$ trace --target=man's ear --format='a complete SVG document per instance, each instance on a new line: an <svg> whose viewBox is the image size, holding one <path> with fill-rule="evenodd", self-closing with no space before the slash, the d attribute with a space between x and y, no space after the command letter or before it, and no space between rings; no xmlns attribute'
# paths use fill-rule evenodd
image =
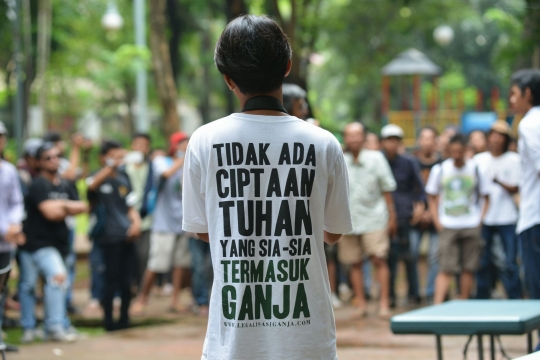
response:
<svg viewBox="0 0 540 360"><path fill-rule="evenodd" d="M287 65L287 67L284 77L286 77L290 74L292 66L292 61L293 60L289 59Z"/></svg>
<svg viewBox="0 0 540 360"><path fill-rule="evenodd" d="M533 98L532 93L530 87L526 87L523 93L523 97L527 102L528 103L532 105L533 103Z"/></svg>
<svg viewBox="0 0 540 360"><path fill-rule="evenodd" d="M233 89L234 91L237 87L233 80L228 75L224 74L223 75L224 81L225 81L229 89L233 91Z"/></svg>

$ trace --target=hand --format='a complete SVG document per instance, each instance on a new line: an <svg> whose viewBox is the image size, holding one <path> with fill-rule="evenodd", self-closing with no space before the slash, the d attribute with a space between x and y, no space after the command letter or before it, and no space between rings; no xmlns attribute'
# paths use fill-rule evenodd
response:
<svg viewBox="0 0 540 360"><path fill-rule="evenodd" d="M126 234L129 240L133 240L140 236L141 231L140 226L140 224L136 222L132 222L130 226L127 231L127 234Z"/></svg>
<svg viewBox="0 0 540 360"><path fill-rule="evenodd" d="M438 233L441 233L443 229L443 227L439 221L438 219L434 221L433 220L433 224L435 228Z"/></svg>
<svg viewBox="0 0 540 360"><path fill-rule="evenodd" d="M424 211L424 205L422 204L415 204L413 209L413 213L412 218L410 222L411 225L416 225L420 223L422 219Z"/></svg>
<svg viewBox="0 0 540 360"><path fill-rule="evenodd" d="M75 133L72 137L71 140L73 147L82 147L85 141L84 137L79 133Z"/></svg>
<svg viewBox="0 0 540 360"><path fill-rule="evenodd" d="M22 241L23 245L25 241L25 237L22 231L22 226L19 224L11 224L8 229L7 233L5 235L5 239L6 241L14 244L18 244Z"/></svg>

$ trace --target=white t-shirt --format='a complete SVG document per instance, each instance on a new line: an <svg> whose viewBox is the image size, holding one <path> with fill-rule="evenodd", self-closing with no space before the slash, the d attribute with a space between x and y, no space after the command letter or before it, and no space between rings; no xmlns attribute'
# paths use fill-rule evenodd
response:
<svg viewBox="0 0 540 360"><path fill-rule="evenodd" d="M474 160L468 160L462 168L457 168L454 164L454 159L449 159L440 164L434 166L430 174L426 187L426 193L433 195L439 195L439 219L442 226L451 229L461 229L474 228L480 225L482 212L478 195L483 196L488 194L489 189L488 185L481 175Z"/></svg>
<svg viewBox="0 0 540 360"><path fill-rule="evenodd" d="M517 153L509 151L496 158L489 152L485 152L478 154L474 157L474 161L478 164L478 168L482 176L490 183L489 190L489 206L485 217L483 223L490 226L516 224L518 217L518 210L512 195L500 185L492 182L495 178L499 181L509 186L518 186L520 177L520 157Z"/></svg>
<svg viewBox="0 0 540 360"><path fill-rule="evenodd" d="M184 208L183 229L188 232L209 233L214 274L208 326L202 359L268 360L272 359L336 359L336 334L323 243L323 230L338 234L349 233L352 229L349 207L347 173L341 148L337 140L329 132L291 116L266 116L233 114L199 128L191 137L184 166L183 204Z"/></svg>
<svg viewBox="0 0 540 360"><path fill-rule="evenodd" d="M536 225L540 224L540 105L530 109L520 123L518 129L519 133L518 150L521 157L521 165L522 173L520 185L520 214L517 227L518 234Z"/></svg>

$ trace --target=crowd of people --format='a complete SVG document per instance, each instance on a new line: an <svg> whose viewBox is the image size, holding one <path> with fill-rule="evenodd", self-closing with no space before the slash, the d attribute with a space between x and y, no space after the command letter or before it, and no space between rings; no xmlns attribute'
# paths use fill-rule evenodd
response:
<svg viewBox="0 0 540 360"><path fill-rule="evenodd" d="M344 163L347 169L353 230L336 245L324 244L333 306L338 309L346 301L353 301L359 317L367 316L367 302L378 288L378 315L386 318L399 303L396 288L400 261L405 265L408 303L414 305L440 303L449 297L450 284L455 278L460 298L490 299L500 278L508 299L540 298L537 262L540 215L538 166L540 137L536 137L540 95L540 77L536 71L521 71L513 77L510 102L516 113L526 115L520 126L520 155L516 153L514 135L506 119L495 122L488 132L474 131L466 137L451 125L440 134L435 128L427 126L418 131L417 146L409 152L403 145L404 130L393 124L384 126L378 136L359 122L348 123L343 132ZM157 278L173 285L169 313L194 311L202 316L208 316L212 275L209 244L182 230L184 158L190 139L184 132L177 132L170 137L168 150L154 149L149 134L134 134L129 150L114 140L103 141L99 151L99 169L90 172L90 143L78 134L72 135L69 159L61 134L50 132L40 139L35 138L25 141L23 158L15 165L1 159L0 166L0 264L15 258L20 271L17 293L21 314L22 342L29 343L40 337L55 341L74 341L80 336L69 320L69 314L78 311L71 297L76 259L74 216L90 212L91 222L88 236L93 245L89 257L91 270L90 306L103 309L104 326L107 331L124 329L130 326L130 316L144 313ZM288 113L318 126L318 121L308 118L307 94L296 85L286 84L283 88L284 105ZM178 300L188 272L194 305L188 309ZM37 292L43 294L44 320L43 330L37 330L36 319ZM422 239L427 239L427 269L423 280L420 276L419 262ZM8 131L0 121L0 154L5 147ZM114 299L120 299L120 318L114 319ZM76 186L77 180L84 180L84 186ZM527 274L523 282L522 266Z"/></svg>

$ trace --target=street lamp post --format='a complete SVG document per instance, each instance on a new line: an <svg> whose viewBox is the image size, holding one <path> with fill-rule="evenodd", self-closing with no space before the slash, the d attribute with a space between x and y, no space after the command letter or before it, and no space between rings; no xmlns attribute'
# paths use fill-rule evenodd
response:
<svg viewBox="0 0 540 360"><path fill-rule="evenodd" d="M149 128L147 113L147 74L146 69L142 68L137 70L136 79L136 97L137 101L136 112L136 128L137 132L148 132ZM139 47L146 47L145 34L145 0L134 0L134 14L135 44ZM111 31L119 30L123 25L123 19L118 10L114 1L110 1L108 5L107 11L102 18L102 24L105 29Z"/></svg>
<svg viewBox="0 0 540 360"><path fill-rule="evenodd" d="M138 132L148 132L149 128L147 113L147 73L145 68L137 69L136 80L137 113L136 114L137 122L136 127ZM134 0L134 14L135 36L135 42L138 47L146 47L145 35L146 31L145 26L145 0Z"/></svg>
<svg viewBox="0 0 540 360"><path fill-rule="evenodd" d="M22 154L23 130L24 99L25 93L24 86L23 71L24 55L21 48L21 2L14 0L6 0L8 7L7 17L11 20L13 27L13 33L15 61L15 71L17 79L17 88L16 99L14 105L14 112L13 116L14 120L14 132L16 140L17 157L19 158Z"/></svg>

